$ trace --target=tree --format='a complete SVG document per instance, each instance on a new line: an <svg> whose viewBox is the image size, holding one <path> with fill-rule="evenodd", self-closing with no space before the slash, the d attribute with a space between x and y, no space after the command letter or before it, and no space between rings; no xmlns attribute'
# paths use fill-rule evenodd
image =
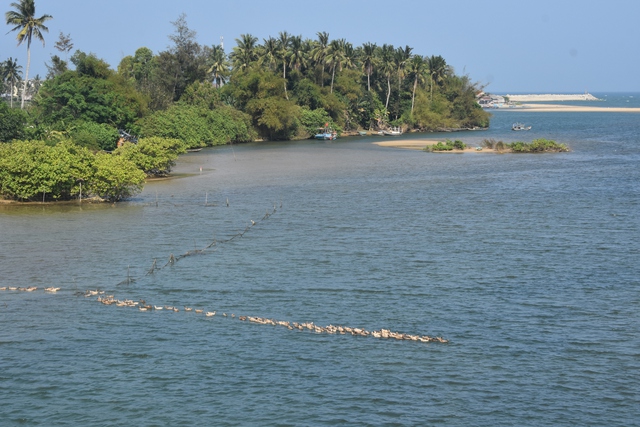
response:
<svg viewBox="0 0 640 427"><path fill-rule="evenodd" d="M317 35L318 39L315 43L315 45L310 52L311 58L315 61L316 65L321 65L321 87L325 86L324 85L324 74L326 62L326 57L329 51L329 34L326 32L318 32Z"/></svg>
<svg viewBox="0 0 640 427"><path fill-rule="evenodd" d="M22 66L18 65L16 60L9 58L4 62L3 66L2 75L3 79L10 83L10 105L13 109L13 105L14 91L15 83L20 82L21 78L21 72Z"/></svg>
<svg viewBox="0 0 640 427"><path fill-rule="evenodd" d="M338 67L340 71L345 60L345 53L346 39L340 39L338 40L333 40L329 45L328 52L326 56L326 61L330 66L332 71L332 75L330 92L333 93L333 88L335 77L335 72Z"/></svg>
<svg viewBox="0 0 640 427"><path fill-rule="evenodd" d="M367 76L367 90L370 91L370 77L373 71L375 61L376 57L376 49L377 47L375 43L370 43L368 42L364 44L363 43L361 56L362 66L364 71Z"/></svg>
<svg viewBox="0 0 640 427"><path fill-rule="evenodd" d="M276 39L270 36L268 39L263 39L264 43L259 49L259 58L260 64L267 64L267 68L271 71L274 71L277 63L278 51L278 43Z"/></svg>
<svg viewBox="0 0 640 427"><path fill-rule="evenodd" d="M65 62L67 59L68 53L73 49L74 45L70 36L70 34L65 35L61 30L59 37L54 46L58 51L65 53Z"/></svg>
<svg viewBox="0 0 640 427"><path fill-rule="evenodd" d="M394 49L393 45L384 44L381 49L380 54L380 67L387 80L387 93L385 106L385 110L388 110L388 106L391 92L391 76L395 70L394 53Z"/></svg>
<svg viewBox="0 0 640 427"><path fill-rule="evenodd" d="M239 39L235 39L237 45L233 49L230 55L231 60L234 68L241 71L246 69L254 62L258 59L258 53L256 44L258 40L257 38L249 34L242 34Z"/></svg>
<svg viewBox="0 0 640 427"><path fill-rule="evenodd" d="M0 102L0 142L10 142L10 141L23 138L25 128L26 116L26 112L18 109L9 108L4 102Z"/></svg>
<svg viewBox="0 0 640 427"><path fill-rule="evenodd" d="M229 63L222 47L222 46L213 45L208 55L208 61L209 65L208 72L213 78L213 83L218 87L225 83L229 72Z"/></svg>
<svg viewBox="0 0 640 427"><path fill-rule="evenodd" d="M56 77L64 73L68 68L67 62L63 60L57 55L52 55L51 60L51 64L45 63L46 69L47 67L47 72L46 79L51 79Z"/></svg>
<svg viewBox="0 0 640 427"><path fill-rule="evenodd" d="M27 63L23 90L21 100L21 108L24 109L24 97L26 89L30 64L30 53L31 41L34 36L45 45L45 41L42 32L48 32L48 28L43 24L53 17L46 14L37 19L35 16L35 5L34 0L20 0L20 3L10 3L15 10L8 11L5 15L7 25L11 25L15 26L9 31L18 31L17 38L18 42L18 46L27 41Z"/></svg>
<svg viewBox="0 0 640 427"><path fill-rule="evenodd" d="M286 99L288 100L287 88L286 73L288 50L290 42L290 35L285 31L279 33L278 44L278 53L279 57L282 62L283 69L284 89L284 94Z"/></svg>
<svg viewBox="0 0 640 427"><path fill-rule="evenodd" d="M428 68L429 70L430 78L431 100L433 99L433 86L434 82L439 85L442 85L446 76L448 75L449 69L444 58L440 55L436 56L433 55L427 59Z"/></svg>
<svg viewBox="0 0 640 427"><path fill-rule="evenodd" d="M427 63L423 57L419 55L414 55L411 59L408 64L408 68L411 75L413 76L414 80L412 95L411 113L413 113L415 102L415 95L418 84L424 82L428 71Z"/></svg>

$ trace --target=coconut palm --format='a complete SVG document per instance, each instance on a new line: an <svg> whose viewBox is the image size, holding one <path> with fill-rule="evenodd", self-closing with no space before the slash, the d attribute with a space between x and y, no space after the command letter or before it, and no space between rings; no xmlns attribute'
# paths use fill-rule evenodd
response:
<svg viewBox="0 0 640 427"><path fill-rule="evenodd" d="M289 47L291 40L291 36L285 31L279 33L279 37L277 41L278 46L278 50L277 52L279 57L282 62L283 72L284 85L285 97L288 101L286 75L287 61L289 53Z"/></svg>
<svg viewBox="0 0 640 427"><path fill-rule="evenodd" d="M413 113L415 100L415 94L418 84L424 82L428 74L428 66L427 62L424 57L418 55L414 55L410 60L407 65L409 73L413 76L414 80L412 95L411 113Z"/></svg>
<svg viewBox="0 0 640 427"><path fill-rule="evenodd" d="M375 61L376 57L376 51L377 47L375 43L368 43L363 44L361 54L361 60L363 69L367 76L367 86L369 92L370 90L370 77L373 71Z"/></svg>
<svg viewBox="0 0 640 427"><path fill-rule="evenodd" d="M18 46L27 41L27 63L21 102L21 108L24 108L24 99L28 78L30 63L30 49L32 38L34 37L41 41L45 46L45 41L42 32L48 32L48 28L44 24L47 20L53 19L51 15L45 14L38 18L35 17L35 5L34 0L20 0L20 3L13 2L10 6L16 9L6 12L5 16L7 25L14 26L10 31L18 31L17 37Z"/></svg>
<svg viewBox="0 0 640 427"><path fill-rule="evenodd" d="M317 35L318 39L315 43L315 45L311 52L311 58L315 61L316 65L320 65L322 67L321 78L321 87L323 87L324 81L324 74L326 62L326 57L329 51L329 34L326 32L318 32Z"/></svg>
<svg viewBox="0 0 640 427"><path fill-rule="evenodd" d="M430 78L430 86L431 92L430 96L432 102L433 94L433 88L434 82L439 85L442 85L444 81L450 70L444 58L440 55L428 57L427 60Z"/></svg>
<svg viewBox="0 0 640 427"><path fill-rule="evenodd" d="M3 66L2 74L3 80L9 83L10 91L10 105L13 109L13 104L14 92L15 84L21 82L21 73L22 66L17 64L17 61L10 57L2 64Z"/></svg>
<svg viewBox="0 0 640 427"><path fill-rule="evenodd" d="M277 40L271 36L267 39L263 39L264 43L259 50L259 60L261 64L267 64L269 70L273 71L277 63L278 51L278 47Z"/></svg>
<svg viewBox="0 0 640 427"><path fill-rule="evenodd" d="M397 69L398 83L398 91L402 90L401 89L401 84L404 77L406 64L411 57L411 52L413 48L412 48L407 45L405 48L398 47L394 54L394 61L396 65Z"/></svg>
<svg viewBox="0 0 640 427"><path fill-rule="evenodd" d="M298 71L303 67L306 67L308 63L308 56L305 50L305 42L303 41L301 36L293 36L290 42L290 46L288 58L289 65L294 69Z"/></svg>
<svg viewBox="0 0 640 427"><path fill-rule="evenodd" d="M238 70L244 70L257 60L258 56L257 48L256 44L258 39L250 34L242 34L239 39L235 39L237 44L230 55L234 68Z"/></svg>
<svg viewBox="0 0 640 427"><path fill-rule="evenodd" d="M331 87L330 92L333 93L333 88L335 77L335 73L336 69L341 70L343 64L345 60L345 51L347 43L345 39L340 39L331 41L328 48L328 52L326 56L326 60L327 64L331 67L332 72Z"/></svg>
<svg viewBox="0 0 640 427"><path fill-rule="evenodd" d="M213 45L210 52L209 58L209 62L210 66L207 72L212 75L214 84L219 88L222 84L226 83L226 79L228 74L229 67L229 63L222 47L223 46Z"/></svg>
<svg viewBox="0 0 640 427"><path fill-rule="evenodd" d="M385 110L388 110L388 105L390 97L391 91L391 77L395 70L395 63L394 58L395 50L393 45L384 44L380 51L380 69L387 79L387 94L385 106Z"/></svg>

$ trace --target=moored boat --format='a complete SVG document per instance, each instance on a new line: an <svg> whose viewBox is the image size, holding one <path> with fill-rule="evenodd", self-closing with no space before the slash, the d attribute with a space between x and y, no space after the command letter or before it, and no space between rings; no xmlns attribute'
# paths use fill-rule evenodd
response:
<svg viewBox="0 0 640 427"><path fill-rule="evenodd" d="M525 126L523 123L519 123L517 122L512 125L512 130L517 131L525 130L529 130L533 127L529 126Z"/></svg>
<svg viewBox="0 0 640 427"><path fill-rule="evenodd" d="M318 129L319 133L314 136L315 139L324 140L336 140L337 138L337 132L329 127L328 128L328 124L324 126L326 127L320 128Z"/></svg>
<svg viewBox="0 0 640 427"><path fill-rule="evenodd" d="M389 130L385 130L383 131L384 135L389 136L397 136L402 135L402 131L401 128L397 127L393 127Z"/></svg>

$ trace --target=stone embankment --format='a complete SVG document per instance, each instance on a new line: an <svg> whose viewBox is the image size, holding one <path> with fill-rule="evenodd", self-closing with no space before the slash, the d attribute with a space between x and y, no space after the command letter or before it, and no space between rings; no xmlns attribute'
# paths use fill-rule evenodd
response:
<svg viewBox="0 0 640 427"><path fill-rule="evenodd" d="M511 102L540 102L563 101L598 101L599 99L588 93L582 94L541 94L505 95Z"/></svg>

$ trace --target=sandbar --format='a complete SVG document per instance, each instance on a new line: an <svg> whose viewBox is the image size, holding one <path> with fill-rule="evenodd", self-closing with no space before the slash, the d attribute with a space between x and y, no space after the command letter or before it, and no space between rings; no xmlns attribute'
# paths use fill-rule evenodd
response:
<svg viewBox="0 0 640 427"><path fill-rule="evenodd" d="M434 145L443 140L429 139L412 139L408 140L394 139L384 139L386 140L373 142L378 146L417 150L422 150L429 145ZM465 152L482 153L497 153L498 151L484 147L480 150L478 150L473 146L469 146L462 150L440 151L435 153L461 153Z"/></svg>

